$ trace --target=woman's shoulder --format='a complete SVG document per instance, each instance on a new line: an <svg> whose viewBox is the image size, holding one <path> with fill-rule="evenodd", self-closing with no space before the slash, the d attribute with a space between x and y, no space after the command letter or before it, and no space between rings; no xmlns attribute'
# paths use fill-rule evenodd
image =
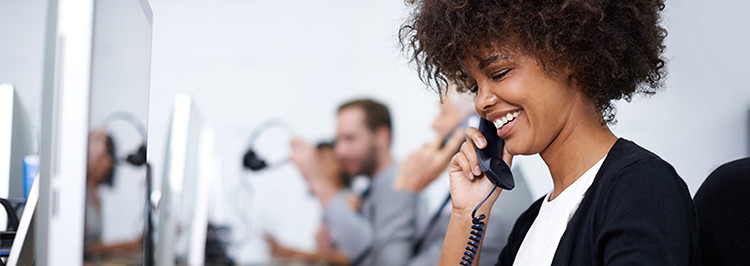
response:
<svg viewBox="0 0 750 266"><path fill-rule="evenodd" d="M697 236L698 232L697 221L691 197L686 185L671 165L655 154L628 140L619 139L608 154L594 182L587 192L577 212L570 222L561 243L565 242L569 248L582 241L594 241L589 243L593 249L589 250L580 249L571 251L579 253L571 255L560 255L575 258L593 257L593 253L608 264L689 265L696 259ZM558 255L571 253L558 250ZM571 263L577 265L582 263Z"/></svg>
<svg viewBox="0 0 750 266"><path fill-rule="evenodd" d="M685 211L689 211L692 201L687 185L674 168L667 162L655 154L629 140L619 139L613 147L604 162L595 182L598 193L594 193L604 204L599 207L608 208L619 206L630 209L635 205L646 205L641 207L648 209L653 208L657 209L667 207L681 206Z"/></svg>
<svg viewBox="0 0 750 266"><path fill-rule="evenodd" d="M632 183L635 185L646 185L667 184L686 186L684 182L672 165L657 155L629 140L620 138L612 148L608 154L597 177L599 179L610 185L620 185Z"/></svg>
<svg viewBox="0 0 750 266"><path fill-rule="evenodd" d="M628 166L635 163L663 163L668 165L668 163L654 153L644 148L632 141L623 138L619 138L610 150L605 161L605 166L607 163L618 166Z"/></svg>

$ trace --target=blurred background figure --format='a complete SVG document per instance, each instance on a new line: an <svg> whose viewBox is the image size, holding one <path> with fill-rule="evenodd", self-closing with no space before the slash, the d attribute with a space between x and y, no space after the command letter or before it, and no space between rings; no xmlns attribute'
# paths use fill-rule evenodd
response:
<svg viewBox="0 0 750 266"><path fill-rule="evenodd" d="M294 162L306 163L310 164L307 170L316 172L323 178L319 181L336 190L348 190L352 179L342 171L340 163L334 152L334 146L330 143L319 143L316 148L300 138L294 138L291 145L295 152L291 155ZM273 236L266 234L266 239L269 245L272 257L276 258L281 261L294 260L298 260L307 263L324 262L333 265L346 265L348 261L346 255L335 246L332 241L326 225L322 225L316 235L317 252L306 252L283 246L275 240ZM351 194L351 207L354 211L358 203L358 199L355 195Z"/></svg>
<svg viewBox="0 0 750 266"><path fill-rule="evenodd" d="M438 179L446 171L449 161L457 151L464 138L463 133L473 112L471 108L473 104L470 97L451 93L440 96L440 114L433 119L432 126L438 135L431 141L426 143L419 149L409 154L400 165L394 186L398 190L402 190L420 195L420 203L408 211L404 205L404 212L409 212L416 217L415 221L417 230L412 245L412 253L408 265L437 265L444 237L449 221L451 207L448 180L444 178ZM429 204L435 197L439 203L436 208ZM425 190L429 185L437 196L433 196Z"/></svg>
<svg viewBox="0 0 750 266"><path fill-rule="evenodd" d="M747 211L750 206L750 199L746 194L750 187L750 158L743 158L725 164L719 167L708 176L694 196L694 203L699 221L700 237L701 259L704 265L750 265L750 231L747 224L750 220L750 212Z"/></svg>
<svg viewBox="0 0 750 266"><path fill-rule="evenodd" d="M297 139L292 142L293 155L291 159L297 166L324 209L324 228L319 231L317 239L324 240L330 239L332 244L338 251L332 253L345 258L345 263L355 265L391 265L402 264L411 257L411 240L415 232L415 226L412 208L417 202L417 194L394 190L393 184L397 168L391 154L392 133L390 112L385 105L370 99L360 99L344 103L338 108L336 141L334 150L344 172L348 176L363 176L370 179L370 184L359 197L346 190L335 181L336 171L329 169L320 169L313 156L311 146ZM327 243L319 244L325 247Z"/></svg>
<svg viewBox="0 0 750 266"><path fill-rule="evenodd" d="M136 257L141 250L141 239L121 243L109 244L102 243L102 232L104 226L102 216L102 204L100 194L100 187L105 186L110 188L114 185L115 169L117 164L116 153L114 142L109 134L104 130L99 129L91 132L89 138L87 161L86 191L85 244L84 242L85 251L84 258L87 263L101 263L102 260L112 259L116 257Z"/></svg>

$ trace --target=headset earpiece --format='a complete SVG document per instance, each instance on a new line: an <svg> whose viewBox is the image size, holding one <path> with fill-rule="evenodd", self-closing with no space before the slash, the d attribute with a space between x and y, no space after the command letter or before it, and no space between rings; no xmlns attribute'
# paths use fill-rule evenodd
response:
<svg viewBox="0 0 750 266"><path fill-rule="evenodd" d="M254 151L253 146L262 133L272 128L278 128L286 131L289 135L293 135L293 130L286 124L279 120L269 120L262 124L251 133L248 148L243 157L243 163L244 168L254 171L277 167L286 163L289 159L284 159L274 162L269 163L264 160Z"/></svg>
<svg viewBox="0 0 750 266"><path fill-rule="evenodd" d="M258 157L255 152L251 149L249 149L245 154L243 158L243 163L244 167L254 171L260 170L265 168L268 166L266 162Z"/></svg>
<svg viewBox="0 0 750 266"><path fill-rule="evenodd" d="M142 144L138 149L137 151L127 156L126 161L135 166L141 166L145 164L146 162L147 155L147 151L146 146Z"/></svg>

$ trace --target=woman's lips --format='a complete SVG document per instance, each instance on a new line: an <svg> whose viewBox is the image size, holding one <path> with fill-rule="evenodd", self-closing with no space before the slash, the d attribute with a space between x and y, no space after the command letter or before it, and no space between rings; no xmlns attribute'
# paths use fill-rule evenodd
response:
<svg viewBox="0 0 750 266"><path fill-rule="evenodd" d="M516 111L510 112L504 116L494 121L497 129L497 135L501 138L506 138L510 133L510 132L514 127L520 115L523 113L521 109Z"/></svg>
<svg viewBox="0 0 750 266"><path fill-rule="evenodd" d="M521 114L521 110L519 110L515 111L509 112L504 115L500 117L495 119L493 122L498 130L502 128L505 125L513 121Z"/></svg>

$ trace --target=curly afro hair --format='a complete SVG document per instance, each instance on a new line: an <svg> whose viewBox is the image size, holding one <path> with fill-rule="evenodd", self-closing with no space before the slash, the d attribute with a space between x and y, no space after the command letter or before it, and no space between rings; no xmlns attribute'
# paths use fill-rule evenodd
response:
<svg viewBox="0 0 750 266"><path fill-rule="evenodd" d="M493 48L509 49L537 57L547 70L570 69L582 92L593 101L602 115L603 122L613 123L615 114L613 101L623 99L630 101L634 93L650 95L662 88L666 70L664 57L666 30L660 26L660 13L664 8L664 0L631 0L625 1L599 0L406 0L414 9L409 19L401 26L399 37L402 48L416 64L421 80L438 92L451 83L457 84L460 91L465 91L469 85L462 68L462 60L468 56L476 56Z"/></svg>

